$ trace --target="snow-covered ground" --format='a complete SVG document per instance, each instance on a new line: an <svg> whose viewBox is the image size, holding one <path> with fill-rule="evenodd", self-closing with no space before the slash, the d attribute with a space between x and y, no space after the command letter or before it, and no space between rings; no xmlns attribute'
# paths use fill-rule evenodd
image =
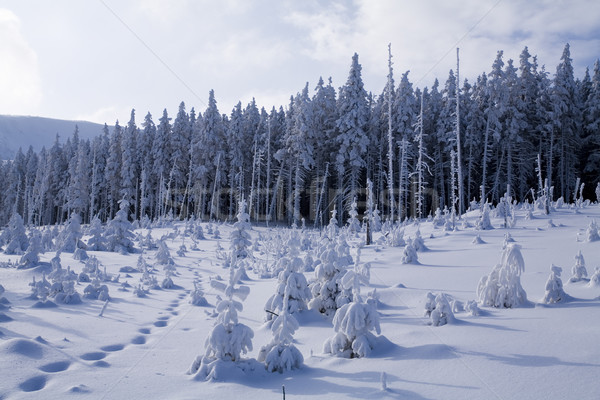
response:
<svg viewBox="0 0 600 400"><path fill-rule="evenodd" d="M226 279L228 274L217 254L218 243L227 251L231 225L220 225L222 240L209 238L198 242L198 250L191 250L191 239L180 236L166 241L176 265L175 288L151 291L144 299L132 294L139 282L141 273L121 273L120 283L107 282L111 299L101 317L104 301L83 299L81 304L61 304L53 308L34 308L29 282L42 276L55 252L42 254L41 259L47 265L30 269L0 268L0 283L5 289L3 296L11 303L0 311L0 399L27 398L71 398L110 399L281 398L283 384L288 399L319 398L488 399L600 399L600 345L600 286L591 286L586 282L568 283L575 257L581 250L590 276L600 264L600 241L587 242L586 230L592 219L600 220L600 205L591 205L578 211L564 207L545 217L536 211L533 219L525 219L525 211L518 211L516 227L502 230L500 219L491 218L496 229L478 231L459 222L457 231L447 232L424 221L419 228L429 250L418 253L419 264L401 264L403 248L374 244L362 249L361 260L371 262L370 285L361 292L378 291L381 334L374 351L369 358L343 359L323 353L323 342L334 334L331 321L312 311L304 311L297 316L301 326L294 336L296 346L305 357L302 369L284 373L270 373L261 368L244 375L236 372L209 383L185 374L196 357L204 353L204 342L215 321L213 312L217 294L208 281L218 275ZM454 323L434 328L424 316L427 293L446 293L461 304L475 299L479 280L501 261L502 245L508 231L519 245L526 265L520 281L531 304L511 309L482 308L479 317L456 311ZM239 320L254 330L253 349L245 357L256 358L260 347L270 342L272 333L265 323L265 303L275 290L277 278L263 278L250 269L246 283L250 291ZM541 304L552 263L563 268L564 289L572 298L569 302L550 305ZM87 251L99 259L110 275L116 276L123 266L136 267L140 254L121 255L117 253ZM252 239L263 238L254 254L259 266L274 259L265 251L273 245L277 229L253 228ZM188 303L194 280L198 279L210 306L201 307ZM148 265L155 267L159 282L164 276L162 265L156 263L154 250L143 252ZM80 273L83 263L72 259L72 254L61 253L62 265ZM173 232L173 228L152 229L154 239ZM473 227L480 214L476 210L464 217ZM408 225L404 237L414 237L416 225ZM184 257L176 254L184 239L188 250ZM17 260L16 256L1 255L0 261ZM133 286L126 291L119 290L125 280ZM75 286L81 295L87 283ZM314 280L314 272L306 272L307 280ZM485 243L472 243L478 234ZM348 240L353 247L358 239Z"/></svg>

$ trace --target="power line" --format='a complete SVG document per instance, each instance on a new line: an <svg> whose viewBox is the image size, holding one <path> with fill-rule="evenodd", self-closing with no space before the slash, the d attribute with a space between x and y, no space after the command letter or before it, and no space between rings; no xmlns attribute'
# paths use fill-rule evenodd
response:
<svg viewBox="0 0 600 400"><path fill-rule="evenodd" d="M199 101L206 107L208 107L201 97L172 69L146 42L119 16L104 0L99 0L102 5L134 36L171 74Z"/></svg>
<svg viewBox="0 0 600 400"><path fill-rule="evenodd" d="M456 43L452 45L440 59L414 84L417 85L422 81L451 53L475 28L502 2L502 0L498 0L489 10L484 13L482 17L462 36Z"/></svg>

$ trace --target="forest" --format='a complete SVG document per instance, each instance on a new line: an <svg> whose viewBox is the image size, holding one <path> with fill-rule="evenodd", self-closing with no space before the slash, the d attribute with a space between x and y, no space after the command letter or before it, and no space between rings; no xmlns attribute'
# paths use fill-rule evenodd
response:
<svg viewBox="0 0 600 400"><path fill-rule="evenodd" d="M104 222L115 218L121 200L128 201L131 220L168 218L234 221L240 199L246 199L251 221L263 223L276 222L288 224L313 223L317 226L325 226L334 207L342 224L356 199L360 211L365 209L367 179L372 182L376 208L387 221L426 217L439 208L461 213L476 204L497 203L506 194L518 202L532 202L544 195L569 202L581 195L595 201L595 188L600 179L600 61L581 78L575 78L569 47L566 43L555 72L550 74L525 47L516 61L504 59L500 50L489 71L481 73L475 81L460 80L457 49L457 66L441 84L437 79L431 87L417 88L410 81L408 71L395 78L390 50L388 82L378 96L364 89L358 55L354 53L346 83L336 90L331 81L320 78L314 89L307 85L291 97L288 105L266 111L253 101L244 106L239 102L228 115L220 113L214 91L210 91L206 109L202 113L181 103L173 119L165 109L156 122L149 111L139 123L134 109L126 125L105 126L93 140L81 140L76 129L62 144L59 135L51 149L18 151L14 159L1 163L0 224L5 225L16 212L30 225L48 225L65 222L74 212L87 224L97 215Z"/></svg>

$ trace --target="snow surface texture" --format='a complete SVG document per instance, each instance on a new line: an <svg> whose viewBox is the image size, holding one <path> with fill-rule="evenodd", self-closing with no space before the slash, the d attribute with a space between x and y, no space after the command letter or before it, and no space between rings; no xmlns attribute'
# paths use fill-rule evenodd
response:
<svg viewBox="0 0 600 400"><path fill-rule="evenodd" d="M217 382L207 382L185 374L197 355L206 353L205 343L217 321L215 306L224 295L210 284L211 280L225 284L229 273L216 256L217 240L211 237L218 228L222 247L229 250L232 225L202 224L206 240L198 240L196 251L189 246L184 258L176 254L183 241L184 222L152 228L150 240L158 243L162 237L176 268L173 278L176 284L171 290L152 287L152 276L162 282L165 273L156 258L157 247L141 249L137 239L134 244L137 253L102 252L87 248L91 261L75 261L73 253L61 252L57 281L74 283L73 289L81 295L81 304L59 302L50 296L53 251L39 254L38 266L16 269L22 255L0 254L0 293L0 398L69 398L76 394L78 399L119 398L281 398L281 385L285 384L287 398L490 399L596 399L598 395L600 304L600 241L586 241L590 220L600 221L600 207L592 205L575 210L566 205L547 216L536 208L533 219L525 219L530 210L516 207L517 228L505 229L501 218L490 215L491 230L474 228L481 216L478 208L465 216L470 228L457 221L458 230L447 232L429 222L402 227L404 239L415 238L417 228L430 251L418 252L418 264L401 264L404 248L387 245L382 232L373 232L375 244L361 248L361 262L371 263L369 285L363 284L361 293L377 292L365 302L376 308L382 335L369 356L352 359L336 357L322 352L323 343L335 333L332 318L310 309L293 314L297 327L291 318L267 325L264 306L280 284L277 274L262 279L254 268L247 270L250 291L237 318L254 332L253 349L242 355L242 366L222 363ZM503 264L502 249L507 231L519 247L525 265L518 278L530 302L518 307L498 308L477 304L476 286L482 276L488 276L496 263ZM297 255L303 260L310 256L319 268L333 253L347 255L344 244L320 238L318 232L307 231L309 242ZM443 294L455 318L446 325L434 326L430 318L423 315L428 293ZM253 227L250 233L253 244L258 239L257 264L275 262L275 254L265 250L282 230ZM591 275L589 281L568 282L580 251ZM107 286L109 302L84 297L86 286ZM570 296L568 302L559 301L558 269L548 270L553 264L564 271L562 291ZM352 255L365 234L345 239ZM259 360L260 351L273 358L272 373ZM147 228L133 231L149 245ZM82 226L82 241L87 244L93 234ZM303 272L309 284L315 282L315 272ZM202 297L207 301L198 306L193 303ZM351 264L346 259L341 262L348 271ZM479 235L483 240L476 245L471 242ZM36 299L29 296L34 288L38 293ZM173 238L174 226L181 233ZM84 269L89 281L82 281ZM547 293L548 305L542 303Z"/></svg>

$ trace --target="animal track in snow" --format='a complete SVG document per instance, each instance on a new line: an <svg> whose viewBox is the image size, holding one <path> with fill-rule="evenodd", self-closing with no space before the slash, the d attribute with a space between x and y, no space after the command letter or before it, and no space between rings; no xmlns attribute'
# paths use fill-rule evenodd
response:
<svg viewBox="0 0 600 400"><path fill-rule="evenodd" d="M38 368L42 371L49 373L55 373L64 371L70 367L71 363L70 361L56 361L58 362L54 362L47 364L46 364Z"/></svg>

